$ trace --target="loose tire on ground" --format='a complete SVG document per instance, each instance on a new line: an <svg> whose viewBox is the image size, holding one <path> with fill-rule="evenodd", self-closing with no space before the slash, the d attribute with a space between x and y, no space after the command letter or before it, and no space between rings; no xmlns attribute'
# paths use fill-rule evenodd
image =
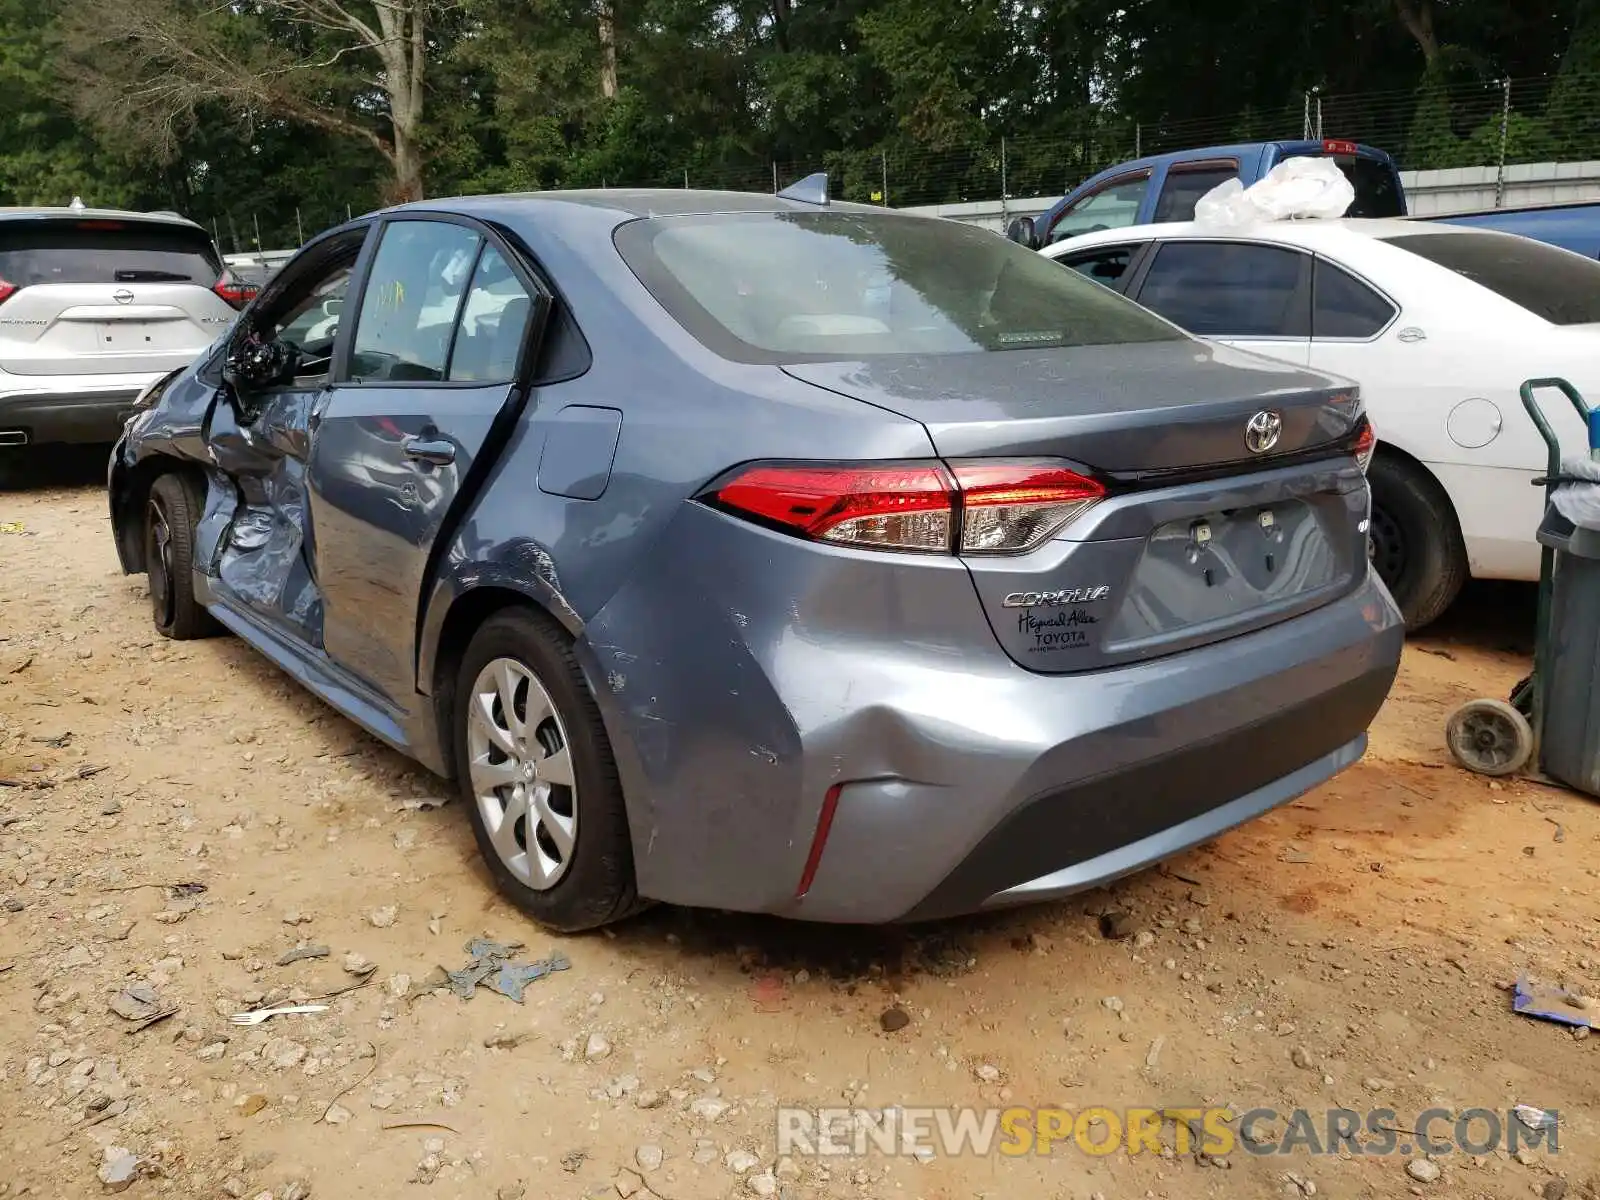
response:
<svg viewBox="0 0 1600 1200"><path fill-rule="evenodd" d="M478 845L499 889L530 917L559 932L578 932L618 921L643 907L637 895L629 829L621 784L600 714L571 650L568 636L546 615L524 608L494 614L475 634L459 666L451 718L456 773Z"/></svg>
<svg viewBox="0 0 1600 1200"><path fill-rule="evenodd" d="M159 633L174 640L189 640L213 636L220 631L220 626L194 597L192 580L194 533L204 505L199 486L186 474L168 473L154 480L147 498L144 516L144 553L154 625Z"/></svg>
<svg viewBox="0 0 1600 1200"><path fill-rule="evenodd" d="M1380 453L1372 462L1368 472L1373 506L1369 546L1374 566L1392 594L1404 618L1408 632L1418 631L1442 615L1459 593L1469 575L1465 548L1454 509L1442 488L1425 473L1401 459Z"/></svg>

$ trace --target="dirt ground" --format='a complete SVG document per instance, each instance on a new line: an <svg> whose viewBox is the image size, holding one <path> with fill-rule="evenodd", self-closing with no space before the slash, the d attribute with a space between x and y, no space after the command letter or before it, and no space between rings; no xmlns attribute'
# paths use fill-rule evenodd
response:
<svg viewBox="0 0 1600 1200"><path fill-rule="evenodd" d="M1252 1196L1590 1197L1600 1170L1598 1040L1512 1013L1506 985L1522 972L1600 994L1600 806L1547 786L1469 777L1449 763L1441 731L1454 704L1504 692L1527 670L1532 589L1477 588L1439 630L1412 645L1363 763L1309 796L1158 869L1069 902L907 930L825 928L662 908L606 934L553 940L497 898L447 788L338 717L233 638L174 645L153 634L141 579L118 574L96 461L0 493L0 1197L96 1197L116 1188L118 1147L138 1159L129 1196L318 1198L901 1197L929 1200ZM887 1157L777 1160L775 1107L921 1105L1197 1106L1394 1109L1402 1126L1428 1107L1559 1110L1559 1150L1456 1154L1413 1176L1406 1156L1230 1155L1225 1166L1186 1155ZM564 953L571 967L529 984L523 1006L481 988L470 1002L423 986L436 967L459 968L477 935L527 943L526 959ZM228 1013L350 986L347 955L378 965L326 1011L237 1028ZM139 984L144 995L178 1011L143 1029L108 1005ZM1133 937L1103 938L1100 916L1124 910ZM325 946L329 955L277 965L287 950ZM911 1021L886 1033L879 1018L897 1005Z"/></svg>

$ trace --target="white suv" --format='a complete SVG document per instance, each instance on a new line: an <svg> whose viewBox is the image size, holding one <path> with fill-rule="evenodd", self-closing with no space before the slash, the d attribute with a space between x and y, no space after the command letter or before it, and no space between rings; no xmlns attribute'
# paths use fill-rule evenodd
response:
<svg viewBox="0 0 1600 1200"><path fill-rule="evenodd" d="M76 205L66 208L0 209L0 450L41 442L112 442L145 385L189 363L227 328L255 290L226 271L209 236L199 225L174 215L87 209Z"/></svg>

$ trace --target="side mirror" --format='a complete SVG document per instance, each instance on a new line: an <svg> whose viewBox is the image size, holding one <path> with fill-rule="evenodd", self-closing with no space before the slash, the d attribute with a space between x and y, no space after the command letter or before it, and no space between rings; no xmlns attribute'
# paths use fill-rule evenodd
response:
<svg viewBox="0 0 1600 1200"><path fill-rule="evenodd" d="M280 341L262 342L251 339L233 349L225 359L222 372L224 381L236 391L252 391L270 387L292 380L298 360L299 354L292 346Z"/></svg>
<svg viewBox="0 0 1600 1200"><path fill-rule="evenodd" d="M321 306L321 310L325 316L332 318L337 316L342 310L342 298L338 297L329 297L322 302Z"/></svg>
<svg viewBox="0 0 1600 1200"><path fill-rule="evenodd" d="M1031 250L1037 251L1040 247L1040 242L1035 228L1034 220L1030 217L1025 216L1014 219L1007 228L1005 235L1007 239L1024 246Z"/></svg>

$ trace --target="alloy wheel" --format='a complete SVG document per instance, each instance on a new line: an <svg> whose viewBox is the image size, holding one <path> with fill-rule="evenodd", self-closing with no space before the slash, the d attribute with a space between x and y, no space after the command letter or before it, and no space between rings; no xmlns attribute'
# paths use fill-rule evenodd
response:
<svg viewBox="0 0 1600 1200"><path fill-rule="evenodd" d="M497 855L512 876L534 890L547 890L561 880L571 864L577 831L578 793L566 728L547 690L528 667L518 660L501 656L484 665L472 687L467 712L468 771L474 798Z"/></svg>

